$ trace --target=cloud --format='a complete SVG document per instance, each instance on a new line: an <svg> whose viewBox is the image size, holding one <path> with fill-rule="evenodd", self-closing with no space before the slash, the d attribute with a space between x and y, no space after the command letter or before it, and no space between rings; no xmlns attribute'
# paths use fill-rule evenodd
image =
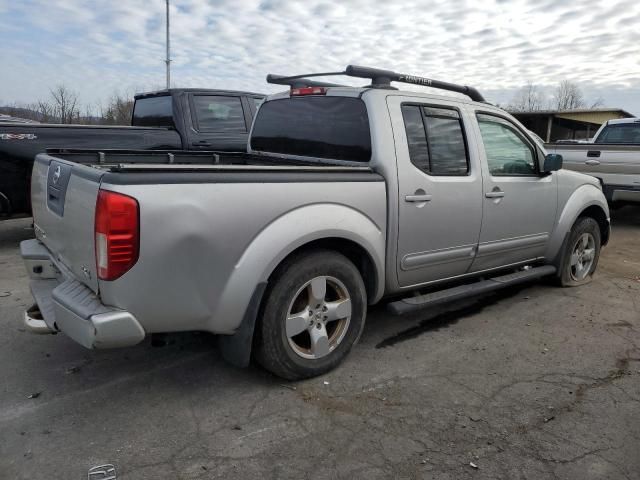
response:
<svg viewBox="0 0 640 480"><path fill-rule="evenodd" d="M632 94L640 89L640 34L633 19L640 18L640 3L636 0L599 1L567 2L556 0L521 0L473 2L453 2L446 0L411 0L380 3L367 0L325 0L301 2L292 0L171 0L172 85L236 89L269 92L279 90L263 81L267 73L291 74L342 69L348 63L371 65L475 86L499 102L529 80L547 89L564 79L574 80L602 96L607 104L629 108L640 115L640 98ZM62 82L79 91L85 104L100 101L115 91L154 89L164 86L164 0L131 0L115 2L97 2L89 0L0 0L0 60L2 67L0 95L1 101L29 101L47 96L49 87Z"/></svg>

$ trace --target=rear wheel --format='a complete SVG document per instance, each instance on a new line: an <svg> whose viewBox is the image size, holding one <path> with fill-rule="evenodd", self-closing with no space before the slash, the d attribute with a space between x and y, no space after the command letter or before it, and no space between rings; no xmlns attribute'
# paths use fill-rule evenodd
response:
<svg viewBox="0 0 640 480"><path fill-rule="evenodd" d="M288 260L278 270L270 283L263 306L262 315L256 333L255 357L262 366L276 375L293 380L319 375L337 366L346 356L362 331L366 314L366 291L360 273L350 260L336 252L324 250L298 255Z"/></svg>
<svg viewBox="0 0 640 480"><path fill-rule="evenodd" d="M582 217L577 220L569 236L569 240L566 245L566 249L563 262L560 279L562 286L577 286L585 284L591 281L598 262L601 245L601 238L599 225L596 220L590 217Z"/></svg>

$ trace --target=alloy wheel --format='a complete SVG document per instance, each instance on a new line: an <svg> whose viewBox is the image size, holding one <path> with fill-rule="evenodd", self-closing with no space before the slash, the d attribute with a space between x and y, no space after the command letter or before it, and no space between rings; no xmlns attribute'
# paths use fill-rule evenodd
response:
<svg viewBox="0 0 640 480"><path fill-rule="evenodd" d="M590 273L595 257L595 239L591 233L582 233L578 238L573 247L570 262L570 273L573 280L578 281L584 280Z"/></svg>
<svg viewBox="0 0 640 480"><path fill-rule="evenodd" d="M296 354L305 359L320 359L335 350L344 338L350 323L352 307L350 294L344 284L336 278L331 276L317 276L305 283L295 294L289 306L286 321L286 334L290 346Z"/></svg>

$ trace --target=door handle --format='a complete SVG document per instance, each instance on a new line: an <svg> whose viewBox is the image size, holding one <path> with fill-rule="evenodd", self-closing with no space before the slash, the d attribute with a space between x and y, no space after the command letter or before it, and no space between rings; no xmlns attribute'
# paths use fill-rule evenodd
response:
<svg viewBox="0 0 640 480"><path fill-rule="evenodd" d="M499 190L493 190L495 191L487 192L485 193L485 197L488 198L501 198L505 196L505 194L503 191Z"/></svg>
<svg viewBox="0 0 640 480"><path fill-rule="evenodd" d="M201 141L192 142L192 145L195 146L203 147L207 147L211 146L211 143L205 140L199 140Z"/></svg>
<svg viewBox="0 0 640 480"><path fill-rule="evenodd" d="M584 162L586 165L595 166L600 164L600 161L596 160L588 160Z"/></svg>
<svg viewBox="0 0 640 480"><path fill-rule="evenodd" d="M587 157L592 157L590 158L597 157L595 158L600 157L601 153L601 151L591 150L587 152Z"/></svg>
<svg viewBox="0 0 640 480"><path fill-rule="evenodd" d="M431 201L432 197L432 195L428 194L419 194L417 195L409 195L405 196L405 201L408 202L415 202L417 203L422 202L426 202Z"/></svg>

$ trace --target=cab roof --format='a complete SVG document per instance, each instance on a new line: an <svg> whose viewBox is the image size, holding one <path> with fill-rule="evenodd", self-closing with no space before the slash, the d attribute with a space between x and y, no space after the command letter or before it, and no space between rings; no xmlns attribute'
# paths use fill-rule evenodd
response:
<svg viewBox="0 0 640 480"><path fill-rule="evenodd" d="M257 97L264 98L264 94L252 92L231 90L212 89L194 88L172 88L168 89L163 89L154 91L138 93L134 95L134 99L139 99L152 97L177 95L183 93L198 93L213 94L217 95L221 94L246 95Z"/></svg>

